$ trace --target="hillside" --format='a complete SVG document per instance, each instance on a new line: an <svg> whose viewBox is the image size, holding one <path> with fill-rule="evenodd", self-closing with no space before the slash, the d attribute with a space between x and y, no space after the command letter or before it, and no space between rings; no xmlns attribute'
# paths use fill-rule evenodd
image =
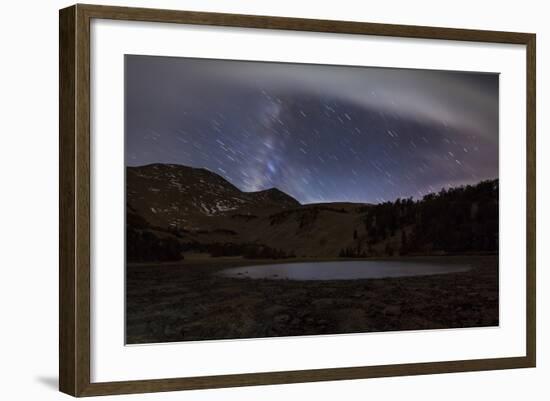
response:
<svg viewBox="0 0 550 401"><path fill-rule="evenodd" d="M419 202L408 199L376 205L340 202L302 205L289 195L275 188L257 192L243 192L222 177L208 170L169 164L155 164L139 167L127 167L127 229L128 261L174 260L181 258L183 253L202 253L214 256L241 256L253 258L309 257L324 258L341 256L360 257L419 253L423 254L468 251L494 251L497 245L494 239L498 230L498 181L485 182L473 187L466 187L429 195ZM454 239L443 233L456 232L448 228L454 225L457 231ZM457 241L461 243L460 247L453 245Z"/></svg>

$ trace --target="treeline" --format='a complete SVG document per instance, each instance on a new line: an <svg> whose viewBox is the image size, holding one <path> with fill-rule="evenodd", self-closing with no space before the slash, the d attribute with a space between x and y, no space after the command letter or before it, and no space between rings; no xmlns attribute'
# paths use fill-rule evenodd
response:
<svg viewBox="0 0 550 401"><path fill-rule="evenodd" d="M126 224L126 257L128 262L152 262L175 261L183 259L182 248L179 240L173 237L174 233L169 230L162 230L169 235L160 236L151 231L154 228L129 205L127 205Z"/></svg>
<svg viewBox="0 0 550 401"><path fill-rule="evenodd" d="M363 238L358 238L356 230L353 234L355 246L340 250L341 257L361 257L382 254L386 255L420 253L424 254L437 253L494 252L498 251L499 209L498 200L498 180L487 180L477 184L447 189L443 189L439 192L426 195L420 200L415 201L411 198L382 203L365 209L364 227L367 235Z"/></svg>
<svg viewBox="0 0 550 401"><path fill-rule="evenodd" d="M175 261L183 259L182 251L182 247L180 243L177 239L170 237L160 237L149 231L136 229L127 225L126 238L126 253L128 262L154 262Z"/></svg>
<svg viewBox="0 0 550 401"><path fill-rule="evenodd" d="M227 242L223 243L219 242L211 243L206 243L190 242L183 245L185 251L191 251L204 253L208 253L213 257L241 256L250 259L282 259L295 257L294 252L286 252L281 249L267 246L268 245L253 243L235 243Z"/></svg>
<svg viewBox="0 0 550 401"><path fill-rule="evenodd" d="M241 244L228 242L226 243L215 242L215 243L182 242L175 238L168 236L161 237L157 235L152 231L136 229L132 227L127 227L126 245L128 262L156 262L175 261L184 259L183 252L196 252L207 253L214 257L241 256L248 259L282 259L295 257L294 252L286 252L282 249L270 247L262 244L246 243Z"/></svg>
<svg viewBox="0 0 550 401"><path fill-rule="evenodd" d="M418 218L406 246L408 251L414 251L430 244L436 250L440 250L452 253L481 251L486 252L498 252L499 212L498 196L499 192L498 180L483 181L476 185L443 190L438 193L425 196L419 205Z"/></svg>
<svg viewBox="0 0 550 401"><path fill-rule="evenodd" d="M146 230L139 230L132 227L127 227L126 245L128 262L155 262L176 261L184 259L183 252L196 252L207 253L214 257L241 256L248 259L282 259L295 257L294 252L286 252L282 249L270 247L266 245L260 244L246 243L242 244L236 243L203 243L193 242L183 243L177 239L169 236L161 237L150 231Z"/></svg>

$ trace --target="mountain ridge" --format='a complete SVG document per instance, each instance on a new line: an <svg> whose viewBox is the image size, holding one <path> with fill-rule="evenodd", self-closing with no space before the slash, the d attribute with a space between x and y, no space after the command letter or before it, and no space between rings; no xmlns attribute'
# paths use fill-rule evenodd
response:
<svg viewBox="0 0 550 401"><path fill-rule="evenodd" d="M484 181L472 186L454 188L425 196L422 200L414 201L410 198L377 204L343 202L300 204L296 199L275 187L253 192L244 192L216 173L206 169L172 164L151 164L143 166L127 167L127 233L138 245L133 251L140 253L139 247L158 247L159 241L171 242L175 258L182 253L197 252L218 256L283 257L290 256L324 258L341 256L350 257L381 256L386 255L461 251L491 251L495 249L498 230L498 180ZM456 233L448 228L455 225ZM133 259L141 260L143 255Z"/></svg>

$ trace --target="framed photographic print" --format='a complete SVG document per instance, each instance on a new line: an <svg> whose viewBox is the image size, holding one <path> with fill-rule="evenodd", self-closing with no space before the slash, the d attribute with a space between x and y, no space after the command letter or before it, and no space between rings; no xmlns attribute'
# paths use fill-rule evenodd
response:
<svg viewBox="0 0 550 401"><path fill-rule="evenodd" d="M76 5L60 11L60 391L76 396L82 396L535 367L535 34L85 5Z"/></svg>

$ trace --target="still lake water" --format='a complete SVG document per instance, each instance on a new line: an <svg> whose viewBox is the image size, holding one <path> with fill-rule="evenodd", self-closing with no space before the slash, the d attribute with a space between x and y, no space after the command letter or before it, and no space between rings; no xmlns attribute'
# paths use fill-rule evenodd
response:
<svg viewBox="0 0 550 401"><path fill-rule="evenodd" d="M261 265L224 269L218 274L228 277L236 278L269 279L310 280L345 280L419 276L464 272L470 270L471 266L463 265L395 261L331 261L327 262L311 262Z"/></svg>

